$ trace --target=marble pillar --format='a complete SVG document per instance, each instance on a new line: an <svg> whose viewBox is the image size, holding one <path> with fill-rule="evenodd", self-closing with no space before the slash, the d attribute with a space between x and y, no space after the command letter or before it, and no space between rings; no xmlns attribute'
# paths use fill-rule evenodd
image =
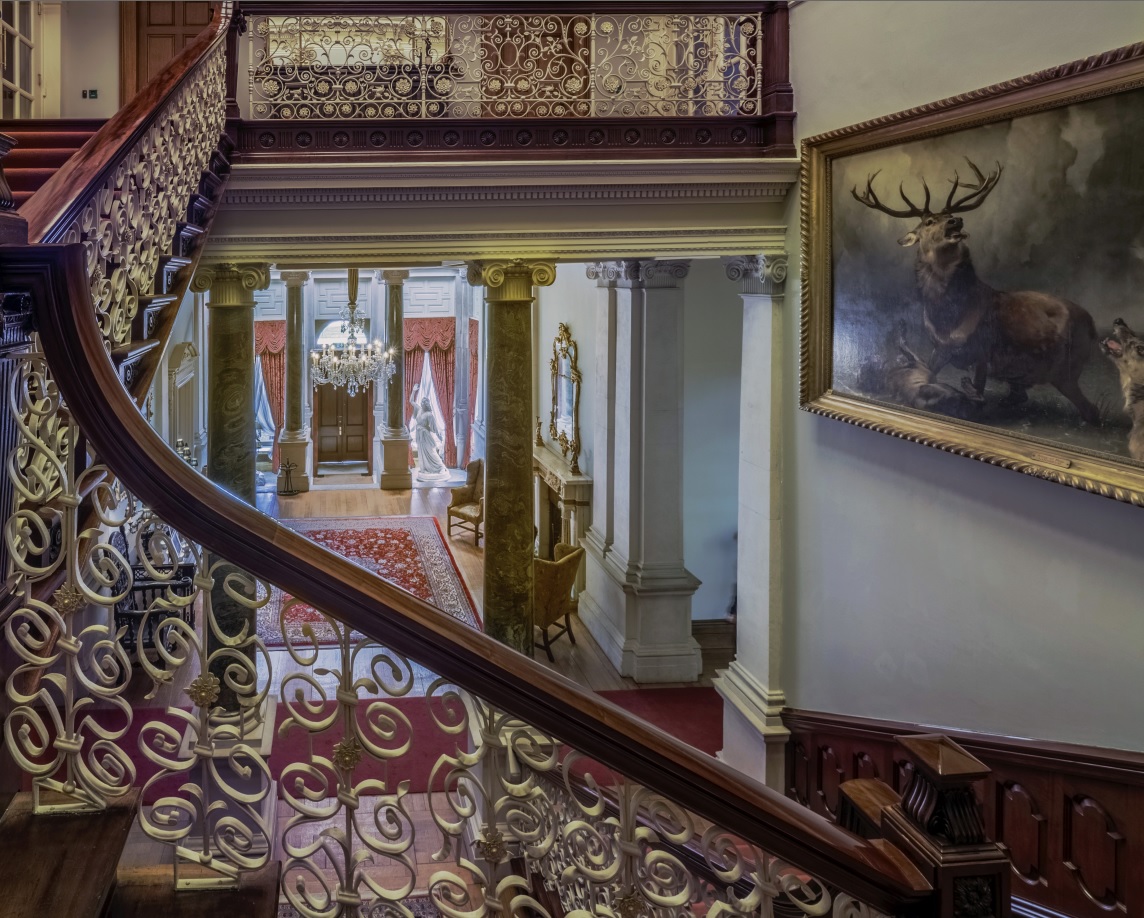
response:
<svg viewBox="0 0 1144 918"><path fill-rule="evenodd" d="M740 415L737 612L737 654L727 670L721 671L713 684L724 700L724 745L719 758L777 790L782 790L785 748L789 733L779 717L786 701L781 685L783 597L782 593L781 510L782 303L787 267L786 255L780 252L763 256L742 256L725 260L728 278L740 282L743 305L743 351Z"/></svg>
<svg viewBox="0 0 1144 918"><path fill-rule="evenodd" d="M381 438L382 464L380 487L385 490L407 490L412 488L412 475L409 462L410 452L410 435L405 421L404 368L404 337L403 326L404 304L404 282L409 276L408 270L385 270L378 273L386 285L385 339L386 347L392 349L396 370L386 385L386 416Z"/></svg>
<svg viewBox="0 0 1144 918"><path fill-rule="evenodd" d="M535 286L549 286L555 281L555 266L549 262L513 261L471 263L468 270L469 284L485 287L487 326L487 438L485 464L485 567L483 608L486 632L524 654L532 655L534 645L533 610L533 516L532 446L534 425L532 415L532 344L531 313Z"/></svg>
<svg viewBox="0 0 1144 918"><path fill-rule="evenodd" d="M285 415L284 428L279 438L280 462L283 466L288 460L294 467L291 474L292 489L299 491L309 491L311 482L313 456L312 441L304 424L305 389L308 377L308 366L306 356L306 336L304 318L304 289L310 278L309 271L285 271L280 275L287 288L287 318ZM280 490L285 487L285 477L280 469L278 485Z"/></svg>
<svg viewBox="0 0 1144 918"><path fill-rule="evenodd" d="M683 383L683 280L688 275L689 261L639 260L589 270L615 286L614 348L597 349L596 378L615 381L597 396L597 410L611 411L601 459L592 466L595 477L593 525L586 539L586 588L579 599L580 618L620 673L642 683L696 681L702 669L701 650L691 635L691 598L700 583L684 566L682 497ZM605 312L610 317L612 291L608 291Z"/></svg>
<svg viewBox="0 0 1144 918"><path fill-rule="evenodd" d="M208 437L207 478L253 506L255 497L254 317L255 303L254 292L269 287L269 266L265 264L219 264L200 267L192 281L192 291L209 293L208 349L211 371L208 395ZM207 561L216 582L209 595L211 614L224 634L236 635L245 627L252 633L256 628L256 613L227 594L222 585L228 571L237 569L211 554ZM236 698L223 679L227 661L221 657L211 671L223 682L219 703L228 711L237 708ZM207 628L208 653L217 650L222 644Z"/></svg>

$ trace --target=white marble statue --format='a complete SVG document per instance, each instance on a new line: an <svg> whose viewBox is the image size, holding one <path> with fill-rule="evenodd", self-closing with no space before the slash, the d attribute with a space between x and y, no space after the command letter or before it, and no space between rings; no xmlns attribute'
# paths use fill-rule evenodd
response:
<svg viewBox="0 0 1144 918"><path fill-rule="evenodd" d="M413 416L413 434L417 450L417 476L422 481L448 480L450 474L444 463L442 456L444 445L437 427L428 396L418 399L420 385L414 387L410 402L414 409Z"/></svg>

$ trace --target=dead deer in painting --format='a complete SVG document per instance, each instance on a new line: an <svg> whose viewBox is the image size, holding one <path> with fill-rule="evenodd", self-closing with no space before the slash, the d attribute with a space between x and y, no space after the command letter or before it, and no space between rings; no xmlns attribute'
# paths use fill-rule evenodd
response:
<svg viewBox="0 0 1144 918"><path fill-rule="evenodd" d="M1111 358L1119 373L1126 409L1133 423L1128 443L1129 456L1139 461L1144 461L1144 340L1136 336L1123 320L1118 318L1115 322L1113 336L1101 340L1102 351Z"/></svg>
<svg viewBox="0 0 1144 918"><path fill-rule="evenodd" d="M976 180L964 183L955 172L947 200L940 211L931 210L931 191L923 179L924 205L916 206L900 184L899 193L906 208L891 208L879 200L872 186L878 172L869 175L864 192L854 187L851 194L863 205L897 218L918 220L917 226L899 240L901 246L917 246L916 281L922 299L924 326L935 347L928 367L935 375L948 363L962 370L973 369L972 387L983 397L987 376L1006 382L1010 391L1003 404L1014 407L1026 402L1028 387L1050 383L1074 405L1086 423L1098 423L1099 411L1080 390L1079 377L1092 353L1097 334L1091 315L1079 305L1044 293L1032 291L1010 292L994 289L979 278L974 267L961 214L979 208L996 186L1003 172L1000 164L987 176L971 161L967 160Z"/></svg>
<svg viewBox="0 0 1144 918"><path fill-rule="evenodd" d="M900 403L916 409L940 413L963 419L973 418L982 398L972 390L969 379L963 380L964 390L960 390L937 380L930 367L907 345L905 337L905 321L899 324L897 344L901 353L898 364L886 373L886 386L891 397Z"/></svg>

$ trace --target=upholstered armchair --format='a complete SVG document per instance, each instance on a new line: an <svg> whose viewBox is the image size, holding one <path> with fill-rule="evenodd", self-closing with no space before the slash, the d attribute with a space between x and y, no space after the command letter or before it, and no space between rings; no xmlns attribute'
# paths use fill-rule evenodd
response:
<svg viewBox="0 0 1144 918"><path fill-rule="evenodd" d="M484 517L484 479L482 459L474 459L466 466L466 485L451 490L451 499L447 511L447 527L450 538L454 524L465 531L472 531L474 535L474 544L479 547L481 535L481 527Z"/></svg>
<svg viewBox="0 0 1144 918"><path fill-rule="evenodd" d="M550 661L555 663L550 644L566 633L571 643L575 644L569 618L572 607L572 591L584 552L584 548L575 548L565 543L557 543L554 549L554 562L534 558L534 604L535 624L542 630L543 642L537 642L536 646L543 647ZM555 634L550 633L549 628L557 628Z"/></svg>

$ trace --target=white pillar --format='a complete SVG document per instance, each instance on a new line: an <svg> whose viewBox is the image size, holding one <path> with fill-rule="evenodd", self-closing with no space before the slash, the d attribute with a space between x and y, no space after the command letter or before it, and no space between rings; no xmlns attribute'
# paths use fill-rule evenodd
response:
<svg viewBox="0 0 1144 918"><path fill-rule="evenodd" d="M736 655L729 668L719 673L714 685L724 700L724 745L719 757L728 764L778 790L782 790L785 748L789 733L779 717L786 702L781 683L783 601L781 539L781 367L783 289L788 265L785 253L758 256L742 256L724 260L728 277L741 283L743 318L740 424Z"/></svg>
<svg viewBox="0 0 1144 918"><path fill-rule="evenodd" d="M611 442L612 455L602 455L599 445L594 466L594 526L586 539L586 587L579 604L580 618L619 671L641 683L695 681L702 670L701 650L691 635L691 598L700 583L684 566L682 497L683 377L683 292L680 283L688 274L688 261L629 261L602 271L604 280L615 285L615 345L597 349L596 382L614 376L614 402L608 410L612 392L597 393L597 431L601 429L600 413L612 420L603 442ZM598 309L610 317L611 289L601 291ZM600 280L601 268L590 269Z"/></svg>

